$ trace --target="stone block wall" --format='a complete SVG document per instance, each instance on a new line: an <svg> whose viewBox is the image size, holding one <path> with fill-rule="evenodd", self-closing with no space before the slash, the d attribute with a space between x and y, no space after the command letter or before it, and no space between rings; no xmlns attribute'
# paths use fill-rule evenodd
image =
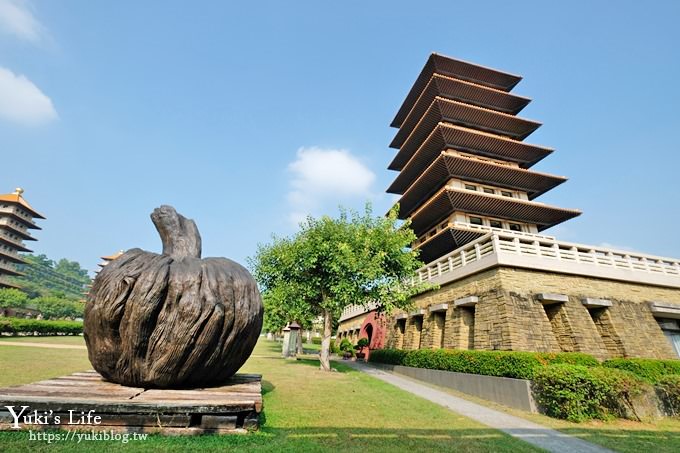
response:
<svg viewBox="0 0 680 453"><path fill-rule="evenodd" d="M418 295L412 300L419 309L446 302L449 306L444 318L428 312L420 318L409 317L406 321L406 333L403 337L402 349L440 348L441 331L443 327L443 347L458 349L509 350L554 352L585 352L602 359L612 357L633 357L678 358L646 303L653 301L680 305L680 290L676 289L515 268L499 267L441 286L441 288ZM554 293L568 296L568 301L544 305L536 295L540 293ZM399 343L399 332L392 317L389 321L387 347L396 347ZM583 305L582 298L608 299L613 306L602 308L591 308ZM454 307L454 300L477 295L478 301L473 307Z"/></svg>

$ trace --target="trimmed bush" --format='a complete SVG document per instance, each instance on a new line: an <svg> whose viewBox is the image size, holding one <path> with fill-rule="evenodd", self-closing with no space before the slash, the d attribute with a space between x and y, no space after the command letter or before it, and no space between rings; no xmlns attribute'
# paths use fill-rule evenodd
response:
<svg viewBox="0 0 680 453"><path fill-rule="evenodd" d="M645 380L653 384L658 382L663 377L667 375L680 375L680 360L643 359L639 358L623 359L622 358L606 360L602 365L609 368L614 368L624 370L631 372Z"/></svg>
<svg viewBox="0 0 680 453"><path fill-rule="evenodd" d="M680 375L667 375L659 378L658 382L656 384L656 393L666 414L673 416L680 416Z"/></svg>
<svg viewBox="0 0 680 453"><path fill-rule="evenodd" d="M369 362L373 362L380 363L396 365L402 365L405 357L408 351L396 349L380 349L371 351L369 358Z"/></svg>
<svg viewBox="0 0 680 453"><path fill-rule="evenodd" d="M9 333L15 335L19 334L38 335L55 335L59 334L70 335L78 335L82 333L83 323L76 321L58 321L12 318L0 319L0 333Z"/></svg>
<svg viewBox="0 0 680 453"><path fill-rule="evenodd" d="M538 403L549 416L578 422L594 418L606 419L612 416L640 419L636 412L635 400L645 393L651 393L651 386L630 372L609 368L562 364L555 364L539 369L536 373L533 381Z"/></svg>
<svg viewBox="0 0 680 453"><path fill-rule="evenodd" d="M560 363L588 366L598 366L599 362L591 355L580 353L542 353L511 351L457 350L445 349L432 350L424 349L406 351L385 349L371 352L369 361L423 368L484 375L525 379L532 379L536 371L548 365Z"/></svg>
<svg viewBox="0 0 680 453"><path fill-rule="evenodd" d="M322 337L312 337L311 340L312 344L319 344L319 346L322 342Z"/></svg>

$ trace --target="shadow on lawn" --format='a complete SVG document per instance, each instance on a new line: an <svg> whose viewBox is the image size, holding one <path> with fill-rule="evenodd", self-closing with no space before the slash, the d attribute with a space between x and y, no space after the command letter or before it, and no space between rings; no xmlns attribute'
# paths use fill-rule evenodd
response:
<svg viewBox="0 0 680 453"><path fill-rule="evenodd" d="M295 360L287 360L286 363L289 364L293 364L310 366L314 367L318 369L320 366L320 362L318 359L306 358L298 358ZM336 361L331 361L331 368L341 373L352 373L357 371L353 369L348 366Z"/></svg>

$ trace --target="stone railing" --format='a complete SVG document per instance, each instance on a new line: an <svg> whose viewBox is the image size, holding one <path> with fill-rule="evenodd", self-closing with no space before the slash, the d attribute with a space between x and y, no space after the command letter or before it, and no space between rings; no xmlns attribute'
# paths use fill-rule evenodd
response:
<svg viewBox="0 0 680 453"><path fill-rule="evenodd" d="M672 287L680 287L680 260L600 247L596 247L559 241L553 238L503 231L491 231L483 236L450 253L418 270L413 282L429 282L441 284L496 266L508 266L603 278Z"/></svg>
<svg viewBox="0 0 680 453"><path fill-rule="evenodd" d="M377 303L371 301L367 306L361 305L352 305L345 308L342 313L338 321L341 322L363 314L373 310L377 308Z"/></svg>

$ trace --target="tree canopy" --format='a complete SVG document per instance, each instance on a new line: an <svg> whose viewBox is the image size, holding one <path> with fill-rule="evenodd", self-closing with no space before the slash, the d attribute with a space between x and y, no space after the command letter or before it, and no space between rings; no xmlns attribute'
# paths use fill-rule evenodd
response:
<svg viewBox="0 0 680 453"><path fill-rule="evenodd" d="M10 279L32 298L43 296L55 296L73 299L81 298L85 287L91 283L87 270L83 269L78 262L61 259L57 262L44 255L25 254L21 257L27 262L17 265L17 270L25 275Z"/></svg>
<svg viewBox="0 0 680 453"><path fill-rule="evenodd" d="M341 209L338 219L325 216L318 219L308 217L300 226L300 231L291 237L283 238L274 237L271 244L259 246L256 256L251 261L251 267L265 299L265 318L269 317L273 326L292 320L309 320L317 316L324 316L324 331L322 343L321 364L323 369L330 369L328 358L332 325L345 307L356 304L361 305L378 302L380 309L388 312L395 308L407 308L411 296L424 288L410 284L410 278L422 264L417 257L418 252L410 249L410 244L417 238L407 224L398 225L396 206L386 217L374 217L368 204L362 214Z"/></svg>

